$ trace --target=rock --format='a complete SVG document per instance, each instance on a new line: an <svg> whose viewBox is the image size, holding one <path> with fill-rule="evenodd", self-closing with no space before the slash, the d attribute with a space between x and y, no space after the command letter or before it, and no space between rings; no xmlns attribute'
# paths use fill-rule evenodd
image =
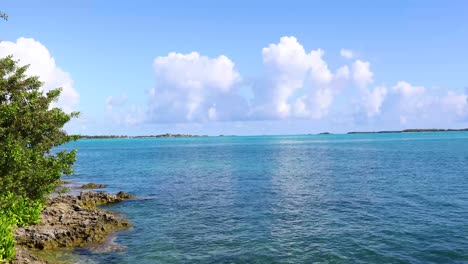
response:
<svg viewBox="0 0 468 264"><path fill-rule="evenodd" d="M117 193L117 198L120 199L124 199L122 200L134 198L134 196L123 192L121 191Z"/></svg>
<svg viewBox="0 0 468 264"><path fill-rule="evenodd" d="M117 193L117 195L103 192L81 192L78 198L83 206L88 207L97 207L95 206L106 204L120 202L128 199L133 198L133 196L129 194L122 192Z"/></svg>
<svg viewBox="0 0 468 264"><path fill-rule="evenodd" d="M100 192L81 192L79 196L67 195L60 196L49 199L46 207L42 214L42 220L40 224L33 226L18 228L14 231L17 245L28 248L41 250L68 247L81 247L90 243L101 242L105 241L108 234L115 230L129 228L130 222L117 216L113 213L96 208L97 205L119 202L132 197L131 195L124 193L112 194Z"/></svg>
<svg viewBox="0 0 468 264"><path fill-rule="evenodd" d="M71 182L62 180L60 180L59 183L59 185L64 185L71 184Z"/></svg>
<svg viewBox="0 0 468 264"><path fill-rule="evenodd" d="M82 184L81 189L95 189L106 188L107 186L108 185L100 184L93 183L89 183L84 185L83 186Z"/></svg>
<svg viewBox="0 0 468 264"><path fill-rule="evenodd" d="M28 250L22 247L17 245L16 248L16 255L14 260L6 263L10 264L47 264L48 262L42 260L33 254Z"/></svg>

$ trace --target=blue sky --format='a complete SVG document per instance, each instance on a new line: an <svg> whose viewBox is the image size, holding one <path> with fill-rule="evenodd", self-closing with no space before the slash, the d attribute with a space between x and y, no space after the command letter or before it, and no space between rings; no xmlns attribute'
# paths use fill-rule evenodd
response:
<svg viewBox="0 0 468 264"><path fill-rule="evenodd" d="M67 110L79 110L83 115L66 128L71 133L94 134L157 134L166 132L204 134L284 134L394 129L421 127L468 127L467 77L468 67L468 20L466 16L468 1L255 1L128 1L39 1L3 0L0 10L9 14L10 20L0 23L0 55L12 54L37 68L30 73L44 76L45 90L57 85L65 87L65 98L57 104Z"/></svg>

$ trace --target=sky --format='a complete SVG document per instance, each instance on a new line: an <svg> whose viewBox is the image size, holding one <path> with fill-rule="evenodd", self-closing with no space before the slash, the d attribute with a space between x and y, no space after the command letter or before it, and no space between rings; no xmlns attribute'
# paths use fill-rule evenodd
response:
<svg viewBox="0 0 468 264"><path fill-rule="evenodd" d="M38 75L44 83L43 91L59 87L63 89L61 97L54 105L68 112L79 111L81 116L67 124L66 129L70 134L103 135L150 135L168 133L220 135L306 134L323 132L342 133L353 131L396 130L410 128L468 128L468 1L295 1L152 1L146 0L116 1L71 0L67 1L0 0L0 11L9 14L9 19L0 23L0 58L11 54L23 64L30 64L29 74Z"/></svg>

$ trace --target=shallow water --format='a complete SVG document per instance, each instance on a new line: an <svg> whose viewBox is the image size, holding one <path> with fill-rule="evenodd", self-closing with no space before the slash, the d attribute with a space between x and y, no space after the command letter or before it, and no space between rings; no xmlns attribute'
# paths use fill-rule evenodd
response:
<svg viewBox="0 0 468 264"><path fill-rule="evenodd" d="M80 140L65 147L78 149L78 159L75 166L76 174L66 179L82 183L95 182L109 185L107 191L116 192L121 190L135 194L144 199L128 201L108 208L125 214L134 224L134 228L119 233L114 242L124 247L121 251L100 252L84 249L75 251L82 263L362 263L468 263L468 133L421 133L385 134L190 138L182 139L124 139Z"/></svg>

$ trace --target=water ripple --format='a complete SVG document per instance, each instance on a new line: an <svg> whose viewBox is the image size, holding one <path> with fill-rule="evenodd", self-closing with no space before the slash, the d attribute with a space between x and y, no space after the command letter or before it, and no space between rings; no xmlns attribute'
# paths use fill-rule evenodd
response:
<svg viewBox="0 0 468 264"><path fill-rule="evenodd" d="M468 162L468 133L423 134L359 135L332 135L326 138L317 136L237 137L190 139L145 139L131 140L79 141L67 146L78 148L77 173L72 180L108 184L110 190L131 192L138 195L139 199L115 205L111 209L124 213L134 224L134 229L120 232L115 242L126 247L123 252L95 253L83 250L77 253L99 263L468 263L468 257Z"/></svg>

